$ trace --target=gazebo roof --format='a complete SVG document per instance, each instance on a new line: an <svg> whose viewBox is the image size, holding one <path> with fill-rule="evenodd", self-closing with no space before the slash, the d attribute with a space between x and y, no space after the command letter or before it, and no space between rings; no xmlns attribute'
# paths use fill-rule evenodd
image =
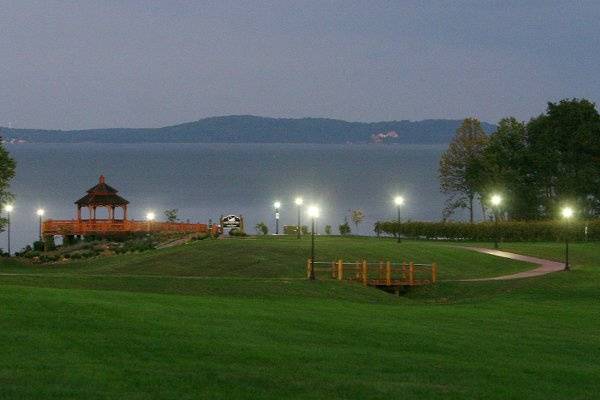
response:
<svg viewBox="0 0 600 400"><path fill-rule="evenodd" d="M98 184L88 190L85 196L75 202L79 207L86 206L123 206L129 204L129 201L116 194L119 192L112 187L105 183L105 179L103 175L101 175Z"/></svg>

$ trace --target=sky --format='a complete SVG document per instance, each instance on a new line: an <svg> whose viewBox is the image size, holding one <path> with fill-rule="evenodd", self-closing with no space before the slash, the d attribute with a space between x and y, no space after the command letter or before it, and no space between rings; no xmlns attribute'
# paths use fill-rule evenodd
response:
<svg viewBox="0 0 600 400"><path fill-rule="evenodd" d="M490 123L508 115L526 120L543 112L547 102L573 97L600 101L600 2L596 1L301 1L151 1L101 0L56 1L0 0L0 125L21 128L72 129L119 127L160 127L218 115L247 114L277 117L324 117L358 121L477 117Z"/></svg>

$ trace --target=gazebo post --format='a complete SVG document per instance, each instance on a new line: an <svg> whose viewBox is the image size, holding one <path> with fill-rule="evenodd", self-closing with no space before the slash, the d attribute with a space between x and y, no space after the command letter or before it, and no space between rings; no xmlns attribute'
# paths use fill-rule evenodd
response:
<svg viewBox="0 0 600 400"><path fill-rule="evenodd" d="M78 204L77 209L77 220L80 221L81 221L81 208Z"/></svg>
<svg viewBox="0 0 600 400"><path fill-rule="evenodd" d="M124 205L123 207L124 213L123 221L124 219L124 221L127 220L127 205Z"/></svg>

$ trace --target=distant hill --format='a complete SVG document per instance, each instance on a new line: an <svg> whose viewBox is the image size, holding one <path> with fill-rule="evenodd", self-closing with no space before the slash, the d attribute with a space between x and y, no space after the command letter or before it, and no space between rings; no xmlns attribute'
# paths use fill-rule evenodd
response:
<svg viewBox="0 0 600 400"><path fill-rule="evenodd" d="M193 122L159 128L145 128L135 129L121 128L78 130L73 131L0 128L4 140L11 141L20 140L39 143L68 143L87 142L110 143L318 143L323 144L346 143L366 143L377 142L425 144L448 143L462 120L449 120L393 121L366 123L320 118L273 118L253 116L222 116L206 118ZM487 132L493 131L495 126L488 123L481 123Z"/></svg>

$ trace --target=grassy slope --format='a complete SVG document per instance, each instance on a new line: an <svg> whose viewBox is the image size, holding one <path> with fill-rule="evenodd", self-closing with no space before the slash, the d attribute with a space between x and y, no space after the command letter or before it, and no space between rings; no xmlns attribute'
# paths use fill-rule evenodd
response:
<svg viewBox="0 0 600 400"><path fill-rule="evenodd" d="M26 268L4 268L8 271L58 273L149 275L275 278L305 277L306 262L310 249L310 240L306 238L299 240L287 237L279 238L251 238L240 240L209 240L194 242L184 246L174 247L151 252L114 257L77 261L62 265L41 266ZM506 260L500 260L439 243L406 241L399 245L394 240L359 237L355 238L319 237L316 243L316 260L321 261L330 261L340 259L347 261L370 260L413 261L417 263L426 263L437 262L440 266L439 279L457 279L461 278L495 276L501 273L517 272L531 267L527 264Z"/></svg>
<svg viewBox="0 0 600 400"><path fill-rule="evenodd" d="M598 304L600 251L597 244L573 246L574 272L510 282L445 283L411 292L407 298L399 298L357 285L328 282L313 283L298 279L257 280L245 279L242 272L271 271L273 277L281 276L281 271L250 263L246 267L223 273L238 278L182 279L159 277L118 277L114 273L131 274L139 267L128 269L126 259L137 265L148 254L131 256L109 266L92 263L95 273L107 273L106 277L87 276L82 264L69 270L68 277L28 268L39 276L2 277L0 288L0 355L0 398L12 398L269 398L434 398L447 399L477 398L592 399L600 389L596 369L600 356L600 340L597 335L600 308ZM168 271L147 262L153 274L170 272L200 275L214 269L207 261L185 262L172 258L178 267ZM402 243L421 256L431 251L449 260L468 254L427 243ZM504 246L539 256L560 256L561 245L509 245ZM38 286L92 287L118 289L122 291L70 290L13 286L22 283ZM129 289L190 294L194 296L133 292ZM244 265L250 253L239 252L240 265ZM275 246L287 244L274 241L257 245ZM449 277L460 275L458 262ZM181 250L171 249L162 252L168 256ZM505 265L509 269L522 269L522 265ZM336 242L332 239L330 251L335 252Z"/></svg>
<svg viewBox="0 0 600 400"><path fill-rule="evenodd" d="M223 295L229 297L256 297L271 298L292 297L342 298L350 300L384 301L389 302L389 297L375 290L364 290L353 285L341 286L327 279L320 286L308 285L305 279L306 257L309 252L310 240L281 237L277 238L250 238L242 240L207 240L150 252L48 265L20 265L16 263L4 266L1 272L18 274L14 276L0 276L0 283L47 287L109 289L163 293ZM342 258L348 262L365 258L371 261L381 260L412 261L419 263L439 262L439 279L453 279L494 276L531 268L530 264L500 259L438 243L406 241L399 245L394 241L386 239L319 237L317 244L317 260L332 260Z"/></svg>

